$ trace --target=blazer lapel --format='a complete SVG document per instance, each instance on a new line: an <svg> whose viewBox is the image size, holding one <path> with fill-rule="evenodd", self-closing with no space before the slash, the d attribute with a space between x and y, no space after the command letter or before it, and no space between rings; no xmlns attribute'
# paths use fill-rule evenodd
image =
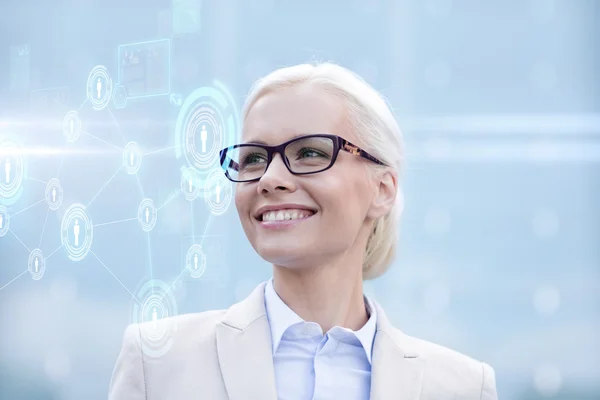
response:
<svg viewBox="0 0 600 400"><path fill-rule="evenodd" d="M252 399L277 400L274 372L270 330L264 303L264 291L265 283L261 283L248 298L232 306L226 313L216 329L216 339L219 362L229 399L233 400Z"/></svg>
<svg viewBox="0 0 600 400"><path fill-rule="evenodd" d="M384 310L374 301L377 312L377 330L374 343L373 352L371 383L371 400L415 400L419 400L424 370L424 360L413 351L408 337L399 330L393 327L385 315Z"/></svg>

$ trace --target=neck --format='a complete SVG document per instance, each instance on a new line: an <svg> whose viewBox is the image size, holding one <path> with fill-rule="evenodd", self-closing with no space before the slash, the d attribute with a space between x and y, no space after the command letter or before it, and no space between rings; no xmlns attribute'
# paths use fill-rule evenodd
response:
<svg viewBox="0 0 600 400"><path fill-rule="evenodd" d="M362 257L355 257L348 255L342 259L317 267L297 269L293 269L275 265L273 269L273 284L275 290L284 303L305 321L318 323L325 333L335 326L344 327L356 331L363 327L368 320L363 294L362 273L362 263L357 264L355 260L362 260Z"/></svg>

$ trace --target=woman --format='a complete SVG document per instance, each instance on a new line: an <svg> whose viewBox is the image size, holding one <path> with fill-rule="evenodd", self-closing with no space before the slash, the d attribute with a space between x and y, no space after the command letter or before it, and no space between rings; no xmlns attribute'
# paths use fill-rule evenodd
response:
<svg viewBox="0 0 600 400"><path fill-rule="evenodd" d="M350 71L333 64L301 65L277 70L254 84L243 111L243 143L220 151L220 162L228 178L236 183L235 201L242 226L254 250L273 266L273 279L258 286L248 298L226 310L181 316L160 322L176 326L169 351L159 358L148 357L143 350L143 328L133 324L127 330L111 384L110 399L400 399L404 400L497 399L494 370L489 366L448 349L408 336L392 326L379 305L363 295L362 280L380 277L392 262L397 239L397 222L402 206L398 179L403 158L402 134L388 106L376 91Z"/></svg>

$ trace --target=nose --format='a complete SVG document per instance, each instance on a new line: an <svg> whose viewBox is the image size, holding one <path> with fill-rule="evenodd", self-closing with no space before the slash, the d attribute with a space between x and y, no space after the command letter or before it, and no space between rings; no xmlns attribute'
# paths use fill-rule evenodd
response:
<svg viewBox="0 0 600 400"><path fill-rule="evenodd" d="M296 186L293 180L293 176L287 168L280 154L275 154L270 164L258 183L257 188L258 193L265 195L269 193L274 193L280 191L294 192L296 190Z"/></svg>

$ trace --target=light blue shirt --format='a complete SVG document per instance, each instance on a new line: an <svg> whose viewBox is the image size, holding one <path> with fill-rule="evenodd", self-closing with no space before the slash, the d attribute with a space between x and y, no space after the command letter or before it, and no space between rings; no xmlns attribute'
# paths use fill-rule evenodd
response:
<svg viewBox="0 0 600 400"><path fill-rule="evenodd" d="M265 304L271 332L276 387L279 400L322 400L327 399L368 400L370 396L371 378L371 355L376 329L376 310L370 300L364 296L369 318L366 324L358 331L336 326L332 328L324 336L320 325L314 322L306 322L287 306L276 293L271 278L265 287Z"/></svg>

